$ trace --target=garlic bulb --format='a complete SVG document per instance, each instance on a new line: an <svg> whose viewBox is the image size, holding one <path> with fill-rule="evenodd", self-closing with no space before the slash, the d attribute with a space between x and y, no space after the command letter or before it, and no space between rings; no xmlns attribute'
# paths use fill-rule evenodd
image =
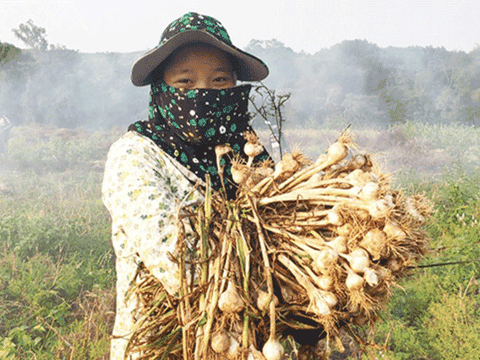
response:
<svg viewBox="0 0 480 360"><path fill-rule="evenodd" d="M337 226L339 226L343 225L343 219L338 210L338 208L334 207L328 213L325 219L325 221L329 224Z"/></svg>
<svg viewBox="0 0 480 360"><path fill-rule="evenodd" d="M333 307L338 304L338 299L336 295L331 292L322 290L315 288L311 288L308 290L308 294L310 301L310 310L314 313L319 316L326 316L331 314Z"/></svg>
<svg viewBox="0 0 480 360"><path fill-rule="evenodd" d="M398 241L402 241L406 239L407 235L401 228L394 224L390 222L387 222L384 227L383 230L388 238L390 238Z"/></svg>
<svg viewBox="0 0 480 360"><path fill-rule="evenodd" d="M374 265L373 268L374 271L375 269L375 274L376 274L379 281L386 279L388 279L391 275L391 270L388 269L388 268L378 265Z"/></svg>
<svg viewBox="0 0 480 360"><path fill-rule="evenodd" d="M350 166L355 169L359 169L361 168L365 165L367 161L364 155L358 154L356 154L351 160L349 164L349 166Z"/></svg>
<svg viewBox="0 0 480 360"><path fill-rule="evenodd" d="M334 293L327 291L322 291L321 290L320 295L330 308L331 308L337 305L338 301L338 299Z"/></svg>
<svg viewBox="0 0 480 360"><path fill-rule="evenodd" d="M246 155L250 157L254 157L260 154L263 150L263 146L259 143L253 143L247 142L244 147L244 151Z"/></svg>
<svg viewBox="0 0 480 360"><path fill-rule="evenodd" d="M215 146L215 150L216 156L221 158L224 155L232 151L232 149L229 145L225 144L220 144Z"/></svg>
<svg viewBox="0 0 480 360"><path fill-rule="evenodd" d="M326 247L319 251L316 256L313 260L312 267L319 273L328 273L332 270L338 259L338 255L332 248Z"/></svg>
<svg viewBox="0 0 480 360"><path fill-rule="evenodd" d="M328 157L327 162L327 166L338 162L342 160L347 156L348 152L347 146L346 145L342 143L337 141L330 146L327 151L327 155Z"/></svg>
<svg viewBox="0 0 480 360"><path fill-rule="evenodd" d="M228 152L232 151L232 148L228 145L224 144L220 144L220 145L215 146L216 160L217 169L220 175L224 175L223 174L224 167L220 164L223 155L227 154Z"/></svg>
<svg viewBox="0 0 480 360"><path fill-rule="evenodd" d="M268 292L266 292L261 290L258 292L257 303L257 307L261 312L268 310L269 300L270 297ZM277 306L279 302L277 297L274 294L272 300L276 307Z"/></svg>
<svg viewBox="0 0 480 360"><path fill-rule="evenodd" d="M248 360L265 360L265 358L261 352L256 349L255 348L253 345L250 345L249 349L249 353L247 359Z"/></svg>
<svg viewBox="0 0 480 360"><path fill-rule="evenodd" d="M352 270L348 268L347 267L347 272L348 274L345 283L347 288L351 291L358 291L362 289L364 284L364 280L362 276L359 275Z"/></svg>
<svg viewBox="0 0 480 360"><path fill-rule="evenodd" d="M221 311L228 313L237 313L244 309L244 302L239 295L237 291L235 286L231 280L228 283L227 289L221 294L218 302L218 306Z"/></svg>
<svg viewBox="0 0 480 360"><path fill-rule="evenodd" d="M258 136L252 131L247 131L242 134L247 142L244 147L244 152L248 157L249 158L247 164L250 167L252 164L255 156L259 155L263 150L263 146L260 142Z"/></svg>
<svg viewBox="0 0 480 360"><path fill-rule="evenodd" d="M362 187L366 184L372 181L372 176L368 173L367 173L360 169L357 169L348 174L349 175L345 178L350 181L353 186L357 186Z"/></svg>
<svg viewBox="0 0 480 360"><path fill-rule="evenodd" d="M275 165L275 170L273 175L274 179L285 179L294 174L300 167L299 162L289 153L285 153L282 158L282 160Z"/></svg>
<svg viewBox="0 0 480 360"><path fill-rule="evenodd" d="M378 200L368 203L367 208L370 215L375 219L385 218L388 214L391 208L390 207L387 201L383 199Z"/></svg>
<svg viewBox="0 0 480 360"><path fill-rule="evenodd" d="M368 285L369 284L370 286L374 286L378 285L379 281L376 271L370 268L366 268L364 272L364 278Z"/></svg>
<svg viewBox="0 0 480 360"><path fill-rule="evenodd" d="M248 175L249 175L245 165L239 163L239 162L234 161L233 160L231 169L232 177L233 181L237 184L241 184L247 179Z"/></svg>
<svg viewBox="0 0 480 360"><path fill-rule="evenodd" d="M274 171L271 167L265 166L261 166L254 169L255 173L259 175L263 178L265 177L269 177L273 175Z"/></svg>
<svg viewBox="0 0 480 360"><path fill-rule="evenodd" d="M312 310L316 315L321 316L326 316L332 313L330 307L326 301L326 300L321 297L318 297L313 301L312 306Z"/></svg>
<svg viewBox="0 0 480 360"><path fill-rule="evenodd" d="M230 346L230 338L226 331L222 329L213 334L211 341L211 346L213 350L217 353L222 353L228 350Z"/></svg>
<svg viewBox="0 0 480 360"><path fill-rule="evenodd" d="M420 213L414 201L410 198L408 198L406 202L406 209L408 214L415 220L422 224L426 221L425 217Z"/></svg>
<svg viewBox="0 0 480 360"><path fill-rule="evenodd" d="M230 345L225 354L228 359L232 360L236 359L240 352L240 346L237 340L231 336L229 334Z"/></svg>
<svg viewBox="0 0 480 360"><path fill-rule="evenodd" d="M395 201L394 196L390 193L389 192L384 195L384 198L390 208L394 208L395 206Z"/></svg>
<svg viewBox="0 0 480 360"><path fill-rule="evenodd" d="M348 260L348 261L350 265L351 269L357 273L363 273L368 266L369 264L369 258L368 254L365 249L359 248L357 248L348 254L338 254L341 256Z"/></svg>
<svg viewBox="0 0 480 360"><path fill-rule="evenodd" d="M346 253L347 251L347 243L345 237L341 236L339 236L334 239L330 241L326 242L326 245L330 246L335 252L340 253Z"/></svg>
<svg viewBox="0 0 480 360"><path fill-rule="evenodd" d="M284 348L278 340L271 338L264 344L262 351L263 355L265 356L266 360L281 360L283 356L284 352Z"/></svg>
<svg viewBox="0 0 480 360"><path fill-rule="evenodd" d="M350 314L355 315L353 314L358 314L360 311L360 304L357 302L348 302L347 305L347 309Z"/></svg>
<svg viewBox="0 0 480 360"><path fill-rule="evenodd" d="M314 278L315 282L315 283L320 289L328 291L329 290L330 290L333 284L333 277L326 274L323 274Z"/></svg>
<svg viewBox="0 0 480 360"><path fill-rule="evenodd" d="M367 232L363 238L358 244L367 251L371 255L373 260L378 260L386 256L387 251L386 242L386 234L381 230L376 228Z"/></svg>
<svg viewBox="0 0 480 360"><path fill-rule="evenodd" d="M380 188L379 184L374 182L367 182L361 189L361 190L359 194L362 199L363 200L367 202L377 200Z"/></svg>
<svg viewBox="0 0 480 360"><path fill-rule="evenodd" d="M345 238L349 236L353 230L353 228L352 224L348 223L345 223L344 225L337 227L337 229L336 230L338 235L341 236L345 237Z"/></svg>

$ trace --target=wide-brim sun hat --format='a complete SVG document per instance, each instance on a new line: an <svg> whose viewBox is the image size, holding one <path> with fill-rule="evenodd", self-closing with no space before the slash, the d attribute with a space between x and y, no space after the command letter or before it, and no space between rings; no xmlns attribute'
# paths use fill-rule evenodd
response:
<svg viewBox="0 0 480 360"><path fill-rule="evenodd" d="M212 17L192 12L189 12L182 17L172 22L164 31L161 37L160 42L156 47L145 53L135 62L132 68L131 79L133 84L137 86L142 86L151 84L155 80L152 75L155 71L175 50L184 45L197 42L205 43L215 47L233 56L236 60L237 65L235 69L238 81L260 81L266 78L269 72L267 65L260 59L238 48L233 45L226 30L220 22Z"/></svg>

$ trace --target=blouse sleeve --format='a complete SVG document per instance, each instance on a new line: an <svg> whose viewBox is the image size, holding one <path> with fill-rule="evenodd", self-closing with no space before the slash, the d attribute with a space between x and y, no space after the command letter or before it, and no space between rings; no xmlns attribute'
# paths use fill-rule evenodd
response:
<svg viewBox="0 0 480 360"><path fill-rule="evenodd" d="M102 198L112 217L112 240L116 256L126 259L133 257L136 262L141 261L151 273L161 281L169 292L173 293L178 289L179 279L178 268L176 264L169 260L168 253L174 253L177 236L176 222L178 205L182 201L192 202L201 197L197 191L192 191L193 187L182 172L174 165L169 157L155 144L151 140L130 131L112 145L107 158L102 189Z"/></svg>

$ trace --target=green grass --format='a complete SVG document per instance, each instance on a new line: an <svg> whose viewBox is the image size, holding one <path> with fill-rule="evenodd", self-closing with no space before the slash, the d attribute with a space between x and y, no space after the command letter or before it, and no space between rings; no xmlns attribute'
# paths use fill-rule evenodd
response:
<svg viewBox="0 0 480 360"><path fill-rule="evenodd" d="M480 277L480 262L470 262L465 264L449 265L412 270L410 275L400 283L401 288L395 290L392 295L392 299L382 317L377 330L377 342L386 344L383 353L390 359L479 359L480 353L477 345L480 340L479 330L480 318L480 287L478 281ZM423 265L480 259L480 213L478 205L480 200L480 171L475 172L459 170L447 173L440 181L420 186L416 191L424 191L435 205L434 213L427 226L431 242L431 250L422 263Z"/></svg>
<svg viewBox="0 0 480 360"><path fill-rule="evenodd" d="M60 135L40 136L41 129L35 129L39 138L27 141L24 134L32 134L30 130L19 133L10 143L10 152L0 177L3 191L0 197L0 246L3 255L0 260L0 359L107 359L113 316L115 274L114 269L114 256L110 241L110 218L100 199L100 187L102 172L94 161L103 161L109 144L104 144L106 134L78 135L70 140L61 139Z"/></svg>
<svg viewBox="0 0 480 360"><path fill-rule="evenodd" d="M102 165L111 142L120 135L121 130L91 133L79 131L75 134L37 127L16 129L9 147L10 152L0 174L0 333L0 359L108 359L109 337L112 328L115 287L114 256L110 241L110 218L100 199ZM431 154L438 149L456 161L445 168L442 157L437 159L441 166L428 156L415 167L405 163L394 171L397 186L401 186L409 193L422 193L432 200L436 210L426 227L431 238L431 250L421 264L431 264L480 258L480 198L480 168L477 160L479 139L478 130L459 125L439 126L404 124L384 132L368 129L352 130L360 148L379 153L387 159L413 159L415 154ZM380 315L374 338L377 347L369 346L364 358L411 359L479 359L480 355L478 348L480 321L480 262L415 269L393 291L389 305ZM313 158L324 152L339 134L338 130L290 130L286 132L288 143L299 145ZM405 152L409 149L422 150L413 155ZM386 135L389 143L380 142Z"/></svg>

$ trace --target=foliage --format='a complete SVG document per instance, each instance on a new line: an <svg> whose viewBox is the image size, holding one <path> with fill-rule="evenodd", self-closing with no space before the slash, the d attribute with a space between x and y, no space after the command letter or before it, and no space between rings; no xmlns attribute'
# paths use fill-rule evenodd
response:
<svg viewBox="0 0 480 360"><path fill-rule="evenodd" d="M14 158L9 157L0 176L0 247L2 254L0 261L0 354L2 359L58 359L62 358L89 359L107 359L113 316L115 278L113 252L110 243L110 224L109 217L100 200L100 188L101 172L91 165L87 167L83 161L103 161L106 151L94 151L100 148L106 134L92 137L80 131L81 136L62 140L62 145L51 149L50 157L67 158L70 163L69 170L50 167L40 170L43 163L35 166L36 152L51 142L52 138L22 143L23 152L12 147ZM27 132L15 132L13 141ZM37 127L38 134L47 132ZM92 152L88 152L88 147L93 147Z"/></svg>
<svg viewBox="0 0 480 360"><path fill-rule="evenodd" d="M25 24L20 24L18 29L12 29L12 31L16 37L20 39L24 44L33 49L40 50L47 50L48 44L46 37L46 31L45 29L34 24L33 20L29 19Z"/></svg>
<svg viewBox="0 0 480 360"><path fill-rule="evenodd" d="M2 67L10 61L18 57L21 52L22 51L13 45L6 43L4 43L0 42L0 66Z"/></svg>
<svg viewBox="0 0 480 360"><path fill-rule="evenodd" d="M113 128L109 131L89 131L81 128L73 129L59 129L51 127L34 125L35 126L21 126L17 127L12 130L12 137L9 143L9 161L18 168L31 169L38 173L44 172L50 170L63 170L75 168L92 168L101 170L103 160L112 141L120 134L121 130L117 128Z"/></svg>

